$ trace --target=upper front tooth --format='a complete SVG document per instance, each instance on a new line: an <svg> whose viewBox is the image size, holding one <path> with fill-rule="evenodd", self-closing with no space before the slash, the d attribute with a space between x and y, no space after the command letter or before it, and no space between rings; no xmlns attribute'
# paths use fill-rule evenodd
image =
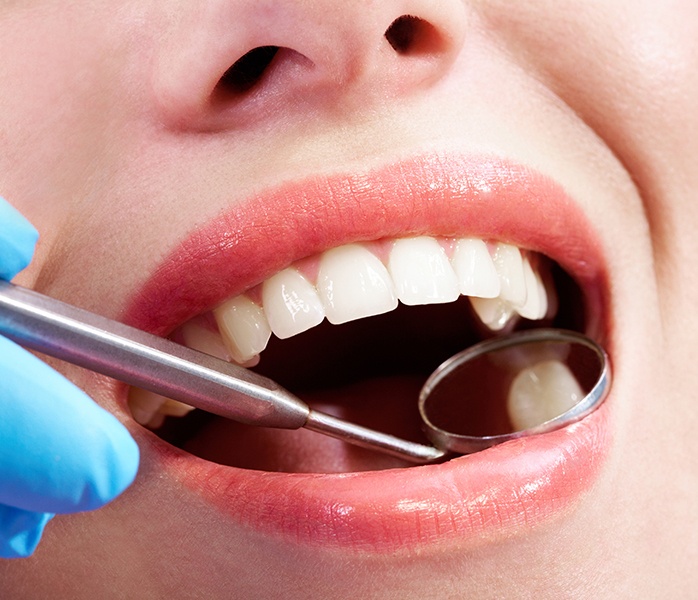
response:
<svg viewBox="0 0 698 600"><path fill-rule="evenodd" d="M398 298L403 304L410 305L453 302L459 295L458 281L444 250L436 239L428 237L415 237L396 240L390 253L388 268L394 284Z"/></svg>
<svg viewBox="0 0 698 600"><path fill-rule="evenodd" d="M324 308L315 287L295 269L287 268L263 283L262 294L264 311L272 331L276 336L282 339L294 336L321 323L325 316Z"/></svg>
<svg viewBox="0 0 698 600"><path fill-rule="evenodd" d="M271 335L271 329L262 309L247 296L241 295L226 302L213 311L221 334L232 357L237 363L245 363L264 350Z"/></svg>
<svg viewBox="0 0 698 600"><path fill-rule="evenodd" d="M517 308L517 312L523 317L532 320L537 320L545 317L547 310L547 296L545 288L539 276L533 269L527 257L523 260L524 274L526 285L527 297L524 305Z"/></svg>
<svg viewBox="0 0 698 600"><path fill-rule="evenodd" d="M220 334L205 327L195 321L189 321L183 325L181 329L183 340L185 345L193 349L218 358L222 360L229 361L230 357L229 353Z"/></svg>
<svg viewBox="0 0 698 600"><path fill-rule="evenodd" d="M135 421L142 425L149 425L152 423L156 428L164 419L157 419L156 416L159 412L160 408L167 402L167 398L140 388L133 387L129 389L128 406Z"/></svg>
<svg viewBox="0 0 698 600"><path fill-rule="evenodd" d="M491 256L484 241L472 238L465 238L457 241L451 263L459 281L461 294L468 296L474 296L484 298L494 298L500 295L500 281Z"/></svg>
<svg viewBox="0 0 698 600"><path fill-rule="evenodd" d="M153 392L139 388L132 387L129 391L128 404L133 417L139 424L156 429L161 426L166 416L183 417L195 408L186 404L162 396Z"/></svg>
<svg viewBox="0 0 698 600"><path fill-rule="evenodd" d="M398 303L394 290L392 281L384 265L377 257L364 247L357 244L352 244L328 250L321 257L317 284L317 288L328 319L333 325L387 312L396 308Z"/></svg>
<svg viewBox="0 0 698 600"><path fill-rule="evenodd" d="M501 288L499 297L515 306L523 306L526 301L526 288L522 256L520 251L517 247L503 243L497 243L495 249L493 259L495 267L499 277Z"/></svg>

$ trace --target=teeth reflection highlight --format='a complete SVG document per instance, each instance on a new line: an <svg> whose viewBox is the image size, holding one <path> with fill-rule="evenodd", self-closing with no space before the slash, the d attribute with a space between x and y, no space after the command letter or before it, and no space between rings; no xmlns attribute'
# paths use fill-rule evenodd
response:
<svg viewBox="0 0 698 600"><path fill-rule="evenodd" d="M265 348L271 335L271 330L263 309L243 294L226 302L213 311L217 323L223 339L233 359L237 362L242 364L251 360Z"/></svg>
<svg viewBox="0 0 698 600"><path fill-rule="evenodd" d="M389 257L388 269L396 290L398 299L405 305L414 305L454 302L460 295L458 280L444 250L436 239L427 237L400 239L395 241Z"/></svg>
<svg viewBox="0 0 698 600"><path fill-rule="evenodd" d="M352 244L327 251L321 256L317 285L318 292L323 303L328 320L335 325L387 312L396 308L398 303L390 276L386 268L380 260L366 248L357 244Z"/></svg>
<svg viewBox="0 0 698 600"><path fill-rule="evenodd" d="M522 370L514 379L511 385L508 396L508 408L510 419L516 430L527 429L541 424L562 414L574 406L584 397L584 393L575 377L566 364L556 360L547 360Z"/></svg>
<svg viewBox="0 0 698 600"><path fill-rule="evenodd" d="M288 338L307 330L321 323L325 316L324 308L316 289L306 278L293 268L287 268L263 283L262 294L264 310L272 332L278 337L282 339Z"/></svg>

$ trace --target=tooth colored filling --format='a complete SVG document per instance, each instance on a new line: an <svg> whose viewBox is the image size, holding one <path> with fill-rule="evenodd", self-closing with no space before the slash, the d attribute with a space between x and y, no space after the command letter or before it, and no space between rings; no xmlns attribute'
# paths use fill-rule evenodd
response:
<svg viewBox="0 0 698 600"><path fill-rule="evenodd" d="M455 302L461 295L468 297L475 313L485 326L494 331L502 330L520 316L532 320L541 320L549 311L548 292L530 256L515 246L499 242L492 244L473 238L450 239L420 236L393 240L378 244L350 244L327 250L314 260L317 269L304 268L308 259L290 266L271 277L249 293L229 299L213 311L215 324L196 318L180 328L182 340L187 345L206 353L247 366L255 365L273 334L280 339L290 338L318 325L325 319L336 325L391 311L401 303L408 305L423 305ZM135 394L136 399L130 402L134 418L143 424L152 425L164 411L174 412L169 404Z"/></svg>

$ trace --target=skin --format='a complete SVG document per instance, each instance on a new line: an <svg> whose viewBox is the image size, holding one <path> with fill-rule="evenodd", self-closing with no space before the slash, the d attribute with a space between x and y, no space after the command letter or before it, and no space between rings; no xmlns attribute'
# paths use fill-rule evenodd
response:
<svg viewBox="0 0 698 600"><path fill-rule="evenodd" d="M614 442L599 482L569 512L515 536L382 557L289 544L241 528L161 471L146 433L116 401L115 386L103 378L66 365L54 365L124 421L142 448L139 479L123 496L102 511L53 520L34 558L0 563L0 589L7 598L173 597L550 598L688 597L698 589L697 412L693 398L698 382L693 353L698 323L697 237L698 141L698 9L688 0L571 2L482 0L404 1L208 1L203 4L169 0L77 3L0 1L0 190L43 234L34 262L16 282L115 318L157 265L187 234L225 208L273 185L320 173L366 169L429 150L488 151L533 165L563 183L596 227L609 266L616 375L611 408ZM295 49L266 81L255 102L214 93L215 84L230 65L251 48L270 44ZM415 14L432 26L420 53L399 55L385 41L383 33L396 17Z"/></svg>

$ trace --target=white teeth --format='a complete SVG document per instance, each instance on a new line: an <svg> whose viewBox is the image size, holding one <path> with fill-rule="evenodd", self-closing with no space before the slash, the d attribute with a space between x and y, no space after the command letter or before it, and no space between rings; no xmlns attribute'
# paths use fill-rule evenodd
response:
<svg viewBox="0 0 698 600"><path fill-rule="evenodd" d="M139 424L148 425L167 399L156 394L137 388L130 388L129 393L128 404L133 417Z"/></svg>
<svg viewBox="0 0 698 600"><path fill-rule="evenodd" d="M187 346L224 360L232 360L244 366L254 366L268 343L272 332L279 338L289 338L318 325L326 318L335 325L391 311L401 302L410 305L454 302L461 294L468 296L475 312L486 326L495 331L503 330L519 315L528 319L541 319L556 309L554 290L547 291L539 274L517 247L497 242L491 254L485 241L473 238L438 240L432 237L422 236L394 240L385 264L365 245L351 244L325 251L319 258L316 284L292 265L266 280L259 288L261 293L251 292L229 299L212 312L219 330L202 316L181 326L182 340ZM526 369L517 379L510 393L511 413L524 415L528 422L546 420L526 404L528 397L540 394L531 390L535 376L544 382L543 395L544 417L565 403L555 391L546 396L547 390L563 386L569 398L576 383L570 373L561 372L562 362L557 366ZM135 421L152 428L160 427L166 415L181 416L194 409L190 406L133 387L129 395L129 405ZM449 260L445 247L454 249Z"/></svg>
<svg viewBox="0 0 698 600"><path fill-rule="evenodd" d="M405 305L414 305L454 302L460 295L458 281L444 250L436 239L428 237L418 237L396 240L390 253L388 269L393 281L398 299Z"/></svg>
<svg viewBox="0 0 698 600"><path fill-rule="evenodd" d="M394 290L392 281L383 263L365 247L356 244L352 244L328 250L321 257L317 286L320 297L324 305L328 320L335 325L354 320L387 312L396 308L398 303Z"/></svg>
<svg viewBox="0 0 698 600"><path fill-rule="evenodd" d="M475 312L483 323L492 331L499 331L505 328L509 323L516 313L515 309L510 302L497 298L486 298L470 297L470 302Z"/></svg>
<svg viewBox="0 0 698 600"><path fill-rule="evenodd" d="M495 248L493 259L496 270L499 277L501 288L499 297L515 306L523 306L526 301L526 287L522 257L520 251L517 247L508 244L498 243Z"/></svg>
<svg viewBox="0 0 698 600"><path fill-rule="evenodd" d="M527 297L525 303L522 307L517 308L517 312L524 318L532 320L538 320L544 318L548 310L547 294L543 283L539 276L533 269L527 257L523 262L523 266Z"/></svg>
<svg viewBox="0 0 698 600"><path fill-rule="evenodd" d="M557 360L547 360L522 370L513 381L508 394L508 408L510 419L516 430L527 429L541 424L564 413L581 400L584 394L579 384L567 365Z"/></svg>
<svg viewBox="0 0 698 600"><path fill-rule="evenodd" d="M296 270L292 268L287 268L263 283L262 294L264 310L273 334L282 339L288 338L314 327L323 321L325 313L321 300L314 286Z"/></svg>
<svg viewBox="0 0 698 600"><path fill-rule="evenodd" d="M265 348L271 335L271 329L262 309L247 296L241 295L226 302L214 310L214 315L223 339L233 359L239 363L245 363L251 360Z"/></svg>
<svg viewBox="0 0 698 600"><path fill-rule="evenodd" d="M460 285L460 293L467 296L473 296L483 298L494 298L500 295L500 281L491 256L484 241L472 238L466 238L457 241L451 263L456 274Z"/></svg>
<svg viewBox="0 0 698 600"><path fill-rule="evenodd" d="M231 359L230 354L227 349L220 334L205 327L195 321L189 321L183 325L181 329L183 340L185 345L193 349L226 361Z"/></svg>
<svg viewBox="0 0 698 600"><path fill-rule="evenodd" d="M538 283L538 279L528 261L524 261L520 251L517 247L499 242L495 247L492 260L499 284L499 294L495 297L491 296L481 297L471 294L470 299L473 309L483 323L493 331L500 331L506 327L517 313L527 318L543 318L529 315L538 315L543 303L547 306L544 293L542 299ZM529 285L532 293L529 299ZM524 265L528 265L528 273Z"/></svg>
<svg viewBox="0 0 698 600"><path fill-rule="evenodd" d="M352 243L326 251L319 258L318 274L315 283L291 265L261 285L261 307L247 295L236 296L213 311L225 349L216 333L203 327L183 327L186 344L216 356L227 354L238 363L251 366L266 347L272 332L279 338L288 338L320 324L325 317L334 325L391 311L401 302L408 305L453 302L461 294L469 297L475 311L485 325L493 330L502 330L519 314L529 319L540 319L554 309L554 296L547 294L540 277L518 248L508 244L496 243L491 254L485 241L473 238L451 239L453 254L449 260L443 244L434 237L422 236L394 241L385 265L367 246Z"/></svg>
<svg viewBox="0 0 698 600"><path fill-rule="evenodd" d="M149 391L138 388L131 388L129 391L128 404L132 415L135 421L142 425L155 429L161 426L166 416L172 416L181 417L191 412L195 408L185 404L159 395Z"/></svg>
<svg viewBox="0 0 698 600"><path fill-rule="evenodd" d="M171 399L167 398L165 403L160 407L160 413L167 416L171 416L180 417L184 416L195 409L195 408L184 403Z"/></svg>

